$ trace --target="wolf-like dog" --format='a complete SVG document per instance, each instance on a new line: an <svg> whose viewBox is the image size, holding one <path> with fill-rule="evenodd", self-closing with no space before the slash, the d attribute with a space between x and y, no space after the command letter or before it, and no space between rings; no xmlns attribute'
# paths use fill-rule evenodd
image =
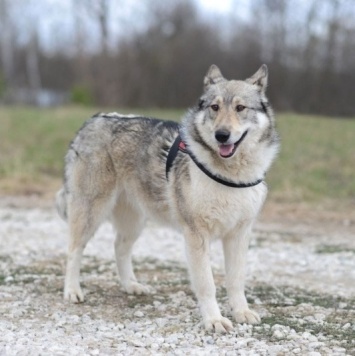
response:
<svg viewBox="0 0 355 356"><path fill-rule="evenodd" d="M278 150L278 136L276 132L273 112L265 93L267 85L268 73L266 65L262 65L254 75L245 80L228 80L223 77L218 67L213 64L204 79L204 91L196 105L186 113L180 124L146 117L113 113L95 115L84 124L70 145L66 158L64 186L57 194L56 203L59 214L69 223L70 234L64 293L65 299L76 303L85 301L79 282L81 257L86 244L103 221L109 219L117 231L114 247L118 271L123 289L130 294L143 294L149 292L149 288L137 282L132 266L132 246L140 235L146 219L152 219L180 230L185 238L186 252L192 288L197 298L205 328L217 332L225 332L232 329L232 321L222 316L216 300L216 290L209 260L211 241L218 238L222 240L225 260L226 286L231 314L237 323L260 323L260 316L248 307L244 291L249 233L266 197L267 187L263 179Z"/></svg>

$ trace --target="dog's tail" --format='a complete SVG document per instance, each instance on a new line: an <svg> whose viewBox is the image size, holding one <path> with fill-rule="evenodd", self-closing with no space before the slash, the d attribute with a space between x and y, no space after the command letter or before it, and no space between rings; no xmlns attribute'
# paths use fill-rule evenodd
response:
<svg viewBox="0 0 355 356"><path fill-rule="evenodd" d="M67 200L66 193L64 187L63 188L59 190L56 194L55 203L57 211L61 218L66 221L67 219Z"/></svg>

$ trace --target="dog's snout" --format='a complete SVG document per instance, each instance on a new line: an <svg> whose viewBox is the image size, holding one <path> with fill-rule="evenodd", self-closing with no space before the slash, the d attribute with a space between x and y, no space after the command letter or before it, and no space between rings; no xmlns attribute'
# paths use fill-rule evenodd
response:
<svg viewBox="0 0 355 356"><path fill-rule="evenodd" d="M221 143L225 143L229 138L230 136L230 132L228 130L222 129L221 130L217 130L215 133L215 137L217 141Z"/></svg>

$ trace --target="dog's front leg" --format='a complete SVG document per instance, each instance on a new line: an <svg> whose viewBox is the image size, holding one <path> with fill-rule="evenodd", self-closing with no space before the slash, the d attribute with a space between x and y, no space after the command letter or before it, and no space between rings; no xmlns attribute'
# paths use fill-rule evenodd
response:
<svg viewBox="0 0 355 356"><path fill-rule="evenodd" d="M220 333L224 333L232 329L233 327L232 323L226 318L222 316L216 300L216 291L209 259L209 241L201 236L190 231L185 233L187 258L188 262L192 286L198 300L204 323L206 329Z"/></svg>
<svg viewBox="0 0 355 356"><path fill-rule="evenodd" d="M260 317L256 312L249 309L244 291L245 285L246 265L249 242L249 235L252 224L253 221L248 221L238 225L238 230L227 236L223 239L223 245L225 261L226 279L226 287L232 314L237 323L244 323L255 324L260 323Z"/></svg>

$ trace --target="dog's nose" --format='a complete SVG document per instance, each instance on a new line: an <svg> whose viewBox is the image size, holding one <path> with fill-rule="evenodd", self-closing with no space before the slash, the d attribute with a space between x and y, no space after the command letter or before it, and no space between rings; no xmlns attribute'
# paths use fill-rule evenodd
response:
<svg viewBox="0 0 355 356"><path fill-rule="evenodd" d="M230 132L228 130L222 129L215 132L215 137L217 141L221 143L225 143L229 138L230 136Z"/></svg>

